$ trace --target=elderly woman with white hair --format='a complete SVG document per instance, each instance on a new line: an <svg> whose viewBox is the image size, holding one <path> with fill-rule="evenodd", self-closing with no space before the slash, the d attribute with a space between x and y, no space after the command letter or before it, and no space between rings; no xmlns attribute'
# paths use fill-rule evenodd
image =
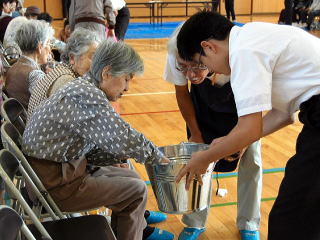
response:
<svg viewBox="0 0 320 240"><path fill-rule="evenodd" d="M23 16L19 16L19 17L14 18L8 25L7 29L6 29L4 37L3 44L5 48L11 46L17 46L18 48L17 42L16 44L15 39L17 31L21 26L23 24L29 20L27 18Z"/></svg>
<svg viewBox="0 0 320 240"><path fill-rule="evenodd" d="M99 43L99 39L95 33L91 31L87 30L83 28L77 28L72 34L67 43L64 51L61 57L62 63L58 65L43 78L39 80L31 90L31 96L29 101L28 110L28 116L30 117L33 112L39 105L42 101L46 99L63 86L67 83L75 79L80 76L82 76L90 69L92 57Z"/></svg>
<svg viewBox="0 0 320 240"><path fill-rule="evenodd" d="M144 69L142 60L135 50L123 42L114 42L110 40L104 40L99 46L94 55L90 71L83 77L70 82L56 92L35 110L27 124L22 143L24 153L28 156L28 160L62 211L80 211L104 206L112 209L112 225L118 240L155 240L170 240L174 237L171 233L147 226L144 216L147 199L147 188L136 172L130 169L112 166L112 164L119 163L126 159L131 158L141 163L148 161L155 162L169 162L158 149L158 148L141 133L135 130L116 113L110 103L120 98L129 89L129 83L134 75L142 73Z"/></svg>
<svg viewBox="0 0 320 240"><path fill-rule="evenodd" d="M23 106L27 109L30 96L29 86L34 84L38 79L44 76L44 72L41 71L40 64L46 63L49 55L51 52L49 44L49 40L53 37L54 30L49 24L42 21L30 20L23 23L17 31L16 34L15 40L22 52L22 56L20 58L7 72L6 77L5 89L9 96L15 98L20 101Z"/></svg>

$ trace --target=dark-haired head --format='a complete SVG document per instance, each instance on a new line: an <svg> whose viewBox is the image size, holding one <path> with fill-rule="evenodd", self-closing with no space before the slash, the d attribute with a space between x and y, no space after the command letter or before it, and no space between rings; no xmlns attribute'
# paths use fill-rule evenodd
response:
<svg viewBox="0 0 320 240"><path fill-rule="evenodd" d="M195 14L188 19L184 24L181 29L177 37L177 44L178 52L181 58L188 61L192 61L195 54L198 53L203 53L202 51L201 42L205 40L211 39L220 40L220 41L224 40L228 37L232 27L235 25L226 18L218 13L205 10Z"/></svg>
<svg viewBox="0 0 320 240"><path fill-rule="evenodd" d="M42 14L41 12L38 16L37 20L41 20L45 21L50 24L51 24L53 20L52 15L51 17L48 13L44 12Z"/></svg>

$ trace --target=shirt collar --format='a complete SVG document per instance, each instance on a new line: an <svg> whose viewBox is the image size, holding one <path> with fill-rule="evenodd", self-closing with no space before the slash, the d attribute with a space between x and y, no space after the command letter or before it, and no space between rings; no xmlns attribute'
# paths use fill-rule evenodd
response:
<svg viewBox="0 0 320 240"><path fill-rule="evenodd" d="M100 89L99 84L99 80L95 78L93 74L89 71L89 72L86 73L83 78L85 79L89 82L93 84L98 88Z"/></svg>
<svg viewBox="0 0 320 240"><path fill-rule="evenodd" d="M239 32L240 34L241 27L234 25L236 26L233 26L230 32L229 37L229 49L232 45L232 43L236 41L236 37L237 39Z"/></svg>
<svg viewBox="0 0 320 240"><path fill-rule="evenodd" d="M20 56L30 62L32 66L36 69L41 70L39 64L33 59L27 56L24 55Z"/></svg>
<svg viewBox="0 0 320 240"><path fill-rule="evenodd" d="M5 13L3 10L1 16L2 17L8 16L12 17L12 12L10 13Z"/></svg>

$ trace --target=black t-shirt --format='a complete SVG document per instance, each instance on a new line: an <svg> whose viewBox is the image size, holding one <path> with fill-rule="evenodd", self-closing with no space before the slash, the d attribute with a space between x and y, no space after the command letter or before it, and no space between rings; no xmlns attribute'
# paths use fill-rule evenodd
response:
<svg viewBox="0 0 320 240"><path fill-rule="evenodd" d="M205 79L202 83L197 85L193 84L191 86L191 96L194 106L196 114L196 118L200 129L202 133L205 143L210 144L213 139L227 135L233 128L237 123L238 119L236 107L232 90L230 83L227 83L223 86L212 85L211 81L209 79Z"/></svg>

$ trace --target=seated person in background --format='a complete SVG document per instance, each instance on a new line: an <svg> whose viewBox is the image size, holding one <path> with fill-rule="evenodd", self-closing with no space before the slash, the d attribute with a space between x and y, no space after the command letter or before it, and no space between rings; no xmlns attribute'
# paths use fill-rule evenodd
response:
<svg viewBox="0 0 320 240"><path fill-rule="evenodd" d="M14 12L13 10L12 17L15 18L21 16L23 16L23 1L25 0L17 0L16 2L16 6Z"/></svg>
<svg viewBox="0 0 320 240"><path fill-rule="evenodd" d="M6 30L3 42L3 45L5 49L5 54L4 54L10 65L12 65L19 59L22 54L22 53L19 46L18 45L15 40L16 34L17 31L24 22L28 21L27 17L22 16L18 16L13 19L10 22Z"/></svg>
<svg viewBox="0 0 320 240"><path fill-rule="evenodd" d="M15 41L16 34L21 25L27 21L29 20L26 17L20 16L15 18L9 23L5 32L3 43L4 48L6 48L12 46L18 49L20 52L21 54L21 51L19 47Z"/></svg>
<svg viewBox="0 0 320 240"><path fill-rule="evenodd" d="M311 24L313 23L314 19L316 16L320 16L320 0L313 0L312 4L311 4L310 8L307 9L307 30L311 30Z"/></svg>
<svg viewBox="0 0 320 240"><path fill-rule="evenodd" d="M69 22L68 19L65 19L64 22L64 26L62 30L61 30L59 35L59 39L64 42L67 42L68 38L69 38L71 33L70 28Z"/></svg>
<svg viewBox="0 0 320 240"><path fill-rule="evenodd" d="M19 29L22 24L29 20L25 17L21 17L21 16L13 19L9 22L8 26L4 35L3 44L4 49L5 49L3 54L7 60L10 65L14 65L15 61L16 63L22 54L20 48L16 42L15 38L16 38L17 29Z"/></svg>
<svg viewBox="0 0 320 240"><path fill-rule="evenodd" d="M27 109L30 96L29 88L32 88L37 81L44 76L44 72L40 71L39 64L45 64L50 53L49 39L51 39L54 31L46 22L34 20L30 20L23 23L17 31L15 40L22 52L22 55L18 61L10 68L6 74L5 90L6 90L9 96L15 98Z"/></svg>
<svg viewBox="0 0 320 240"><path fill-rule="evenodd" d="M306 10L310 5L312 2L312 0L296 0L294 1L293 12L293 22L295 22L299 25L297 26L305 27L306 25L306 20L307 16L306 14Z"/></svg>
<svg viewBox="0 0 320 240"><path fill-rule="evenodd" d="M51 60L60 61L60 58L61 54L64 50L65 46L65 42L61 41L58 39L54 37L50 40L50 41L52 49L51 50L51 51L53 55L53 59ZM48 13L44 12L38 15L37 20L41 20L46 22L51 25L53 21L53 19Z"/></svg>
<svg viewBox="0 0 320 240"><path fill-rule="evenodd" d="M229 76L214 74L210 76L208 68L202 64L184 61L179 57L177 47L176 38L180 30L181 26L177 28L168 42L168 51L167 62L164 75L165 80L175 85L177 102L182 115L186 121L189 141L200 143L211 144L214 139L227 135L236 124L238 119L234 97L229 80ZM258 141L249 146L240 161L238 173L238 206L237 225L240 231L241 236L241 240L259 240L260 212L260 205L262 186L262 164L260 148L260 142ZM182 221L186 226L179 236L179 240L194 240L198 238L201 233L205 231L205 227L210 209L210 205L205 209L198 212L183 215ZM215 164L214 172L229 172L235 170L240 156L236 154L220 160ZM190 91L189 93L188 80L190 81ZM230 162L232 156L234 161Z"/></svg>
<svg viewBox="0 0 320 240"><path fill-rule="evenodd" d="M1 42L3 42L4 36L8 25L13 18L12 15L13 11L15 11L16 5L17 0L1 0L0 3L1 3L0 10L0 38Z"/></svg>
<svg viewBox="0 0 320 240"><path fill-rule="evenodd" d="M146 226L144 215L147 198L147 192L146 185L133 170L111 166L131 157L142 164L147 161L164 162L169 162L154 144L134 129L119 116L113 109L109 101L116 101L128 89L130 81L134 75L143 72L143 62L139 55L129 46L123 42L114 42L106 39L99 47L93 57L91 68L87 75L70 82L60 89L36 109L26 127L23 137L23 150L33 168L62 211L79 211L106 206L112 210L112 220L111 224L118 240L163 240L173 239L173 234L168 232ZM104 167L90 167L90 164Z"/></svg>
<svg viewBox="0 0 320 240"><path fill-rule="evenodd" d="M36 20L40 14L41 13L40 9L36 6L31 6L27 7L25 14L25 18L26 17L29 19L34 19Z"/></svg>
<svg viewBox="0 0 320 240"><path fill-rule="evenodd" d="M80 76L82 76L90 69L92 57L99 43L99 40L95 33L91 31L81 28L77 28L72 34L67 43L64 51L61 58L62 64L57 65L56 67L43 78L36 83L31 92L31 96L29 101L28 110L28 117L30 117L35 109L39 106L39 104L50 96L67 83L75 79Z"/></svg>

